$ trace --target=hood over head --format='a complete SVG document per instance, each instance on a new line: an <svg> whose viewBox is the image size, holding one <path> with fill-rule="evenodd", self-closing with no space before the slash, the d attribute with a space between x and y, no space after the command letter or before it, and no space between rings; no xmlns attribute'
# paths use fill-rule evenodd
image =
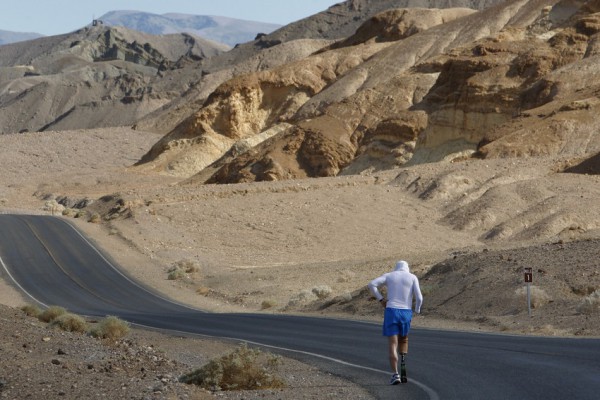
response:
<svg viewBox="0 0 600 400"><path fill-rule="evenodd" d="M397 262L395 267L395 271L401 271L410 272L408 263L405 261L402 260Z"/></svg>

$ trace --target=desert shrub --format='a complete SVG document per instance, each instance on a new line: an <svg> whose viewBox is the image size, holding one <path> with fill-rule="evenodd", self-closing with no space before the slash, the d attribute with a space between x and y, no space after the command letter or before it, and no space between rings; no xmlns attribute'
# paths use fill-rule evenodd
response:
<svg viewBox="0 0 600 400"><path fill-rule="evenodd" d="M199 269L197 265L194 261L188 260L179 260L175 265L175 267L185 271L185 273L193 273L198 272Z"/></svg>
<svg viewBox="0 0 600 400"><path fill-rule="evenodd" d="M74 218L82 218L86 217L87 213L84 211L77 211L74 216Z"/></svg>
<svg viewBox="0 0 600 400"><path fill-rule="evenodd" d="M58 213L62 213L62 212L65 208L64 206L60 204L55 200L48 200L50 201L46 201L43 208L45 211L49 211L53 214Z"/></svg>
<svg viewBox="0 0 600 400"><path fill-rule="evenodd" d="M207 287L201 286L203 287L199 287L196 289L196 293L203 296L207 296L211 293L211 289Z"/></svg>
<svg viewBox="0 0 600 400"><path fill-rule="evenodd" d="M75 215L75 210L71 208L66 208L62 211L62 215L65 216L71 217Z"/></svg>
<svg viewBox="0 0 600 400"><path fill-rule="evenodd" d="M168 273L167 279L170 280L177 280L182 279L186 277L186 275L185 271L182 270L177 268L173 268L169 270Z"/></svg>
<svg viewBox="0 0 600 400"><path fill-rule="evenodd" d="M62 315L67 313L66 309L62 307L58 306L52 306L42 312L38 317L39 320L47 323L51 322L58 317Z"/></svg>
<svg viewBox="0 0 600 400"><path fill-rule="evenodd" d="M93 223L100 223L101 221L101 216L99 214L95 213L93 214L92 214L88 221L88 222Z"/></svg>
<svg viewBox="0 0 600 400"><path fill-rule="evenodd" d="M280 358L271 354L262 352L257 349L250 349L247 345L243 344L231 353L210 361L204 366L180 377L180 382L197 385L208 390L251 390L277 388L285 386L283 380L274 374Z"/></svg>
<svg viewBox="0 0 600 400"><path fill-rule="evenodd" d="M342 270L338 276L337 282L341 283L345 283L350 282L354 279L356 275L354 272L346 270Z"/></svg>
<svg viewBox="0 0 600 400"><path fill-rule="evenodd" d="M261 309L263 310L275 307L277 303L273 300L263 300L261 304Z"/></svg>
<svg viewBox="0 0 600 400"><path fill-rule="evenodd" d="M324 299L330 296L332 292L332 290L329 286L323 285L315 287L312 289L312 293L316 295L318 299Z"/></svg>
<svg viewBox="0 0 600 400"><path fill-rule="evenodd" d="M26 315L38 318L42 312L41 308L39 306L30 304L25 304L27 305L24 305L20 308Z"/></svg>
<svg viewBox="0 0 600 400"><path fill-rule="evenodd" d="M315 294L311 291L304 289L306 290L303 290L298 294L290 299L288 303L288 307L292 307L311 302L311 301L315 301L317 298L316 294Z"/></svg>
<svg viewBox="0 0 600 400"><path fill-rule="evenodd" d="M109 316L99 322L95 327L90 330L90 334L94 337L102 339L118 340L122 338L128 334L130 329L128 323L114 316Z"/></svg>
<svg viewBox="0 0 600 400"><path fill-rule="evenodd" d="M200 271L195 262L188 260L182 260L174 264L168 271L168 280L177 280L186 278L188 275Z"/></svg>
<svg viewBox="0 0 600 400"><path fill-rule="evenodd" d="M50 322L50 326L58 328L65 331L72 332L77 332L82 333L87 331L87 324L85 320L81 317L77 315L70 313L66 313L59 316Z"/></svg>
<svg viewBox="0 0 600 400"><path fill-rule="evenodd" d="M535 286L530 287L531 300L531 304L532 308L538 308L550 302L551 298L544 290L540 288ZM526 287L521 287L515 291L515 294L521 298L526 299L527 291Z"/></svg>
<svg viewBox="0 0 600 400"><path fill-rule="evenodd" d="M581 304L577 307L577 311L583 314L591 314L596 313L600 311L600 289L598 289L582 300Z"/></svg>

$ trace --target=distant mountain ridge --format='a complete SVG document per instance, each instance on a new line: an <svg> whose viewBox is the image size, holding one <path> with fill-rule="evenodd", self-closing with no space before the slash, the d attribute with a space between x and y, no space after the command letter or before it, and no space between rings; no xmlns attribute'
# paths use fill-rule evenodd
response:
<svg viewBox="0 0 600 400"><path fill-rule="evenodd" d="M27 32L16 32L10 31L0 30L0 45L8 44L23 41L39 38L45 36L39 33Z"/></svg>
<svg viewBox="0 0 600 400"><path fill-rule="evenodd" d="M107 13L99 18L104 24L116 26L123 26L130 29L152 34L189 33L214 41L226 44L232 47L237 44L254 40L258 33L269 33L281 27L281 25L260 22L235 19L226 17L170 13L161 15L138 11L116 10Z"/></svg>

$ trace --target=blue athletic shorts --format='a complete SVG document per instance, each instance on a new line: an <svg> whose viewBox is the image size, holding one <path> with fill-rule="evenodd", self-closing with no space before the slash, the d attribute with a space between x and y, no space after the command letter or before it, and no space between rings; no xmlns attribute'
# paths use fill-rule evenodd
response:
<svg viewBox="0 0 600 400"><path fill-rule="evenodd" d="M409 332L412 318L412 310L391 308L386 308L384 313L383 332L383 336L395 336L393 335L407 336Z"/></svg>

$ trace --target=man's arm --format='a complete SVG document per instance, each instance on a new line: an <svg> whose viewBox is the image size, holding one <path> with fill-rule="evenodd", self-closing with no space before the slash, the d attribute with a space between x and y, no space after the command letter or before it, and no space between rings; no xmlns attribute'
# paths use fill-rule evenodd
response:
<svg viewBox="0 0 600 400"><path fill-rule="evenodd" d="M413 283L413 294L415 298L416 302L415 303L415 311L416 313L420 313L421 308L423 300L423 296L421 292L419 282L415 275L415 277Z"/></svg>
<svg viewBox="0 0 600 400"><path fill-rule="evenodd" d="M379 301L383 300L383 296L380 292L378 288L380 286L384 284L385 282L385 275L383 275L379 277L372 280L368 285L368 287L373 296Z"/></svg>

